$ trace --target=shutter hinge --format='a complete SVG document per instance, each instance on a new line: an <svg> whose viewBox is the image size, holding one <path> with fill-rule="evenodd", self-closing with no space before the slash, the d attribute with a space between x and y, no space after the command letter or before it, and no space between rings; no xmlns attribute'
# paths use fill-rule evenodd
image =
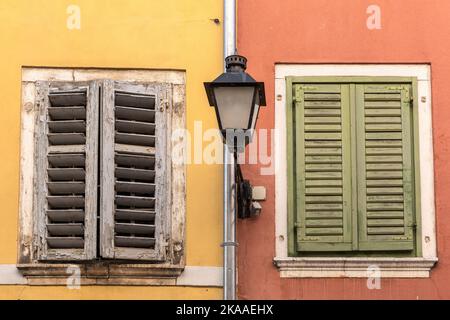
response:
<svg viewBox="0 0 450 320"><path fill-rule="evenodd" d="M303 98L302 95L304 94L304 90L307 89L309 90L310 89L315 87L307 87L300 85L296 85L293 99L294 102L302 103L303 102Z"/></svg>
<svg viewBox="0 0 450 320"><path fill-rule="evenodd" d="M296 87L294 93L293 97L292 97L294 104L294 106L296 102L301 102L300 93L299 87Z"/></svg>
<svg viewBox="0 0 450 320"><path fill-rule="evenodd" d="M164 109L168 110L169 108L169 103L168 99L160 99L160 107L159 111L162 112L164 111Z"/></svg>
<svg viewBox="0 0 450 320"><path fill-rule="evenodd" d="M400 86L388 86L387 89L390 90L398 90L402 92L403 98L405 98L408 102L412 102L414 99L413 93L411 91L408 85L404 85Z"/></svg>
<svg viewBox="0 0 450 320"><path fill-rule="evenodd" d="M417 223L415 222L411 223L408 223L406 226L410 228L416 229L417 227Z"/></svg>
<svg viewBox="0 0 450 320"><path fill-rule="evenodd" d="M408 104L414 101L414 98L413 93L410 89L409 86L403 86L401 88L402 96L402 100L404 99L406 104L407 102Z"/></svg>

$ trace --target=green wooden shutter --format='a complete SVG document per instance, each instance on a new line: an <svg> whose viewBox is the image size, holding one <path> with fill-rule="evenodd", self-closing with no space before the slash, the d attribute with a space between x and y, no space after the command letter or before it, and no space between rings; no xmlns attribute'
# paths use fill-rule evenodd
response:
<svg viewBox="0 0 450 320"><path fill-rule="evenodd" d="M358 202L359 236L359 250L413 250L413 227L414 223L413 190L411 118L411 85L378 85L374 84L366 85L356 85L357 152L358 164Z"/></svg>
<svg viewBox="0 0 450 320"><path fill-rule="evenodd" d="M297 251L343 251L352 250L351 175L350 124L350 114L349 85L329 84L299 85L294 85L295 109L295 126L296 216Z"/></svg>

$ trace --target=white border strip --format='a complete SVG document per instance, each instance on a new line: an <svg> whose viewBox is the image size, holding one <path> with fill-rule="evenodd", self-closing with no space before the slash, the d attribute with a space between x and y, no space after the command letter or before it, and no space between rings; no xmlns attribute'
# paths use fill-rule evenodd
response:
<svg viewBox="0 0 450 320"><path fill-rule="evenodd" d="M345 65L341 64L337 65L323 64L318 65L286 64L277 64L275 68L275 128L279 133L279 140L275 145L275 159L277 170L275 180L275 201L276 261L288 258L287 223L287 199L286 128L286 84L285 77L290 76L380 76L417 77L418 81L419 135L419 143L421 199L422 235L422 246L423 258L434 261L437 259L436 244L434 189L434 173L431 90L430 65L395 65L389 64Z"/></svg>
<svg viewBox="0 0 450 320"><path fill-rule="evenodd" d="M176 286L203 287L223 287L222 274L222 267L204 266L186 266L183 272L176 280ZM27 278L22 275L15 264L0 264L0 285L27 285L28 283Z"/></svg>
<svg viewBox="0 0 450 320"><path fill-rule="evenodd" d="M223 268L221 267L215 267L193 266L186 266L182 274L177 278L176 283L177 286L206 286L223 287L223 278L222 274Z"/></svg>
<svg viewBox="0 0 450 320"><path fill-rule="evenodd" d="M26 285L27 283L27 279L20 273L15 264L3 264L5 265L0 265L0 285Z"/></svg>
<svg viewBox="0 0 450 320"><path fill-rule="evenodd" d="M286 76L380 76L387 77L391 76L398 77L417 77L419 81L430 81L430 66L422 64L352 64L277 64L275 67L275 79L285 79Z"/></svg>

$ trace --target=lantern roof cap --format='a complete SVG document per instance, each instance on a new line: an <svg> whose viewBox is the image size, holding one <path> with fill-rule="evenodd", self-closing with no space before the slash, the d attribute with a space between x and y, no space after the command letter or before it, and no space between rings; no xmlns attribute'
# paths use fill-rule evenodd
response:
<svg viewBox="0 0 450 320"><path fill-rule="evenodd" d="M247 60L244 56L236 55L231 55L225 58L226 71L229 72L242 72L246 70L247 66Z"/></svg>
<svg viewBox="0 0 450 320"><path fill-rule="evenodd" d="M226 72L224 73L223 73L215 79L212 83L213 85L234 84L237 86L242 85L254 85L257 83L256 81L252 76L245 72Z"/></svg>
<svg viewBox="0 0 450 320"><path fill-rule="evenodd" d="M204 83L207 93L210 106L214 106L215 102L213 89L217 87L222 87L226 86L233 87L254 87L258 90L259 100L259 106L265 106L266 104L264 84L263 82L258 82L249 74L245 72L247 65L247 60L245 57L238 55L232 55L225 58L226 65L226 71L219 76L213 81Z"/></svg>

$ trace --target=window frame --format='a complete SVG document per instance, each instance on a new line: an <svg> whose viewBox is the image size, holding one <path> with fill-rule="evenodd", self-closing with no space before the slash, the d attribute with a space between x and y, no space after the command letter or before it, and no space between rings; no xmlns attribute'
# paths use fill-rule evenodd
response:
<svg viewBox="0 0 450 320"><path fill-rule="evenodd" d="M357 101L347 95L349 109L344 112L348 126L351 127L349 141L345 148L350 153L355 157L349 156L348 162L352 164L349 177L345 177L346 181L351 181L351 188L350 207L352 224L350 229L351 239L349 250L342 250L332 247L328 251L324 249L314 253L308 254L297 250L295 227L298 213L294 198L298 196L295 190L295 182L298 178L295 174L294 166L299 166L293 163L294 145L294 105L297 101L293 95L295 86L301 85L330 84L355 86L369 84L378 84L382 85L393 83L410 85L412 89L411 94L413 98L411 102L412 118L411 129L414 133L418 131L417 84L417 77L354 77L350 76L344 77L286 77L286 117L287 131L292 133L287 135L288 171L287 175L288 183L288 245L289 255L294 257L303 256L317 256L317 252L321 255L336 256L342 255L355 256L361 255L382 256L405 256L397 253L395 249L374 250L354 249L361 246L361 235L359 234L364 226L358 223L362 222L358 213L360 204L357 202L359 190L357 179L358 174L355 170L361 166L357 159L358 150L356 146L358 139L356 135L357 120L356 115ZM420 226L420 164L418 150L418 140L413 135L411 147L412 162L414 166L413 174L414 182L414 209L413 216L418 225L414 233L415 247L407 256L418 256L421 251L421 243L417 234L421 231ZM351 94L354 90L349 89L347 93ZM309 244L314 248L314 242Z"/></svg>
<svg viewBox="0 0 450 320"><path fill-rule="evenodd" d="M171 131L176 130L185 130L186 126L185 119L185 72L172 70L120 70L114 69L32 68L22 68L21 146L20 170L19 234L18 239L18 269L35 284L60 284L62 275L67 276L67 267L73 264L73 261L43 262L38 260L38 252L34 237L34 229L35 221L33 216L35 149L36 118L38 114L38 109L36 105L36 84L40 81L46 81L62 83L84 82L109 80L127 83L158 83L170 93L165 101L169 106L167 114L168 121L166 127L167 147L166 151L171 161L167 165L167 179L171 181L170 191L168 195L171 200L168 206L169 218L166 223L167 227L167 232L165 236L165 259L161 261L103 260L80 261L76 263L80 268L83 283L92 283L87 278L103 278L102 283L107 282L111 284L123 284L130 283L130 276L134 284L168 284L182 272L185 266L185 250L186 172L184 160L186 149L186 139L182 134L175 139L171 139ZM161 277L168 278L162 281Z"/></svg>
<svg viewBox="0 0 450 320"><path fill-rule="evenodd" d="M392 277L428 277L431 268L437 260L436 251L436 237L434 223L435 219L434 214L433 158L428 156L432 153L431 102L431 92L429 65L289 65L277 64L275 73L275 125L279 138L275 148L275 159L277 167L276 176L276 195L275 200L276 214L276 254L274 261L280 272L280 277L332 277L345 276L350 277L367 276L367 267L374 264L380 267L383 276ZM377 82L397 82L402 79L412 83L415 107L413 108L414 118L414 140L419 142L419 148L414 149L414 157L420 158L420 168L415 176L415 182L418 188L422 189L426 188L416 199L416 204L422 213L416 233L423 236L416 237L419 249L417 257L398 257L390 255L379 257L360 257L340 255L334 257L329 254L310 257L295 253L293 229L287 227L293 223L293 215L288 213L288 207L287 190L290 178L287 173L289 157L287 150L287 130L292 134L292 128L287 127L289 108L285 109L293 93L287 89L294 82L367 82L371 80Z"/></svg>

